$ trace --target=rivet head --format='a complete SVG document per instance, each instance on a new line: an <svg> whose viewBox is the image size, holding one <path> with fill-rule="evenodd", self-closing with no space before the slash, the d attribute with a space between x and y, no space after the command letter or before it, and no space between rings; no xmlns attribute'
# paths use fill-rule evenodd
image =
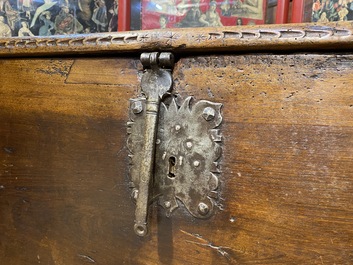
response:
<svg viewBox="0 0 353 265"><path fill-rule="evenodd" d="M198 207L198 211L201 215L205 215L209 212L209 208L208 205L202 202L200 203L199 203Z"/></svg>
<svg viewBox="0 0 353 265"><path fill-rule="evenodd" d="M134 230L137 235L143 237L141 236L145 236L147 233L147 228L145 224L135 224L134 226Z"/></svg>
<svg viewBox="0 0 353 265"><path fill-rule="evenodd" d="M196 160L196 161L193 162L193 164L196 168L197 167L200 165L200 162Z"/></svg>
<svg viewBox="0 0 353 265"><path fill-rule="evenodd" d="M142 103L139 101L135 101L131 104L131 108L134 114L138 114L142 112L143 108Z"/></svg>
<svg viewBox="0 0 353 265"><path fill-rule="evenodd" d="M203 111L202 116L206 121L210 121L210 120L214 119L216 113L214 109L210 107L206 107Z"/></svg>
<svg viewBox="0 0 353 265"><path fill-rule="evenodd" d="M186 146L188 149L192 148L193 145L192 142L188 141L186 142Z"/></svg>
<svg viewBox="0 0 353 265"><path fill-rule="evenodd" d="M156 139L156 143L157 145L161 143L161 140L160 139Z"/></svg>
<svg viewBox="0 0 353 265"><path fill-rule="evenodd" d="M138 190L137 189L133 189L132 193L131 194L132 199L136 201L138 197Z"/></svg>
<svg viewBox="0 0 353 265"><path fill-rule="evenodd" d="M178 131L182 128L181 127L180 125L176 125L175 128L176 131Z"/></svg>
<svg viewBox="0 0 353 265"><path fill-rule="evenodd" d="M170 201L166 201L165 200L164 205L166 208L170 208L171 206L171 202Z"/></svg>

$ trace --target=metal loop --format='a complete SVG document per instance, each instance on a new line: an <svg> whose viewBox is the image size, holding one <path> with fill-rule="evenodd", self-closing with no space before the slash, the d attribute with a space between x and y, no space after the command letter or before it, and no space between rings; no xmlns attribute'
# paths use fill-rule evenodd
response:
<svg viewBox="0 0 353 265"><path fill-rule="evenodd" d="M145 69L146 68L154 68L158 67L159 59L159 52L154 52L150 53L142 53L140 57L141 62Z"/></svg>
<svg viewBox="0 0 353 265"><path fill-rule="evenodd" d="M154 52L150 53L142 53L140 57L141 62L144 67L149 69L151 68L155 68L159 67L163 68L172 69L174 65L174 56L172 53L168 52L163 52L161 53L157 52Z"/></svg>
<svg viewBox="0 0 353 265"><path fill-rule="evenodd" d="M159 56L159 65L160 67L165 68L172 69L174 65L174 55L172 53L168 52L161 52Z"/></svg>

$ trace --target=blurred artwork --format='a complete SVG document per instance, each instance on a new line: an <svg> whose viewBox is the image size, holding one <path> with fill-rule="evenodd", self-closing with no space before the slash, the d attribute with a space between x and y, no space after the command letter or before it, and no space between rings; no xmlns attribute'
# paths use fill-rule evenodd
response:
<svg viewBox="0 0 353 265"><path fill-rule="evenodd" d="M117 20L118 0L26 0L0 0L0 37L12 37L41 36L62 35L88 33L117 31Z"/></svg>
<svg viewBox="0 0 353 265"><path fill-rule="evenodd" d="M321 22L340 21L344 21L353 20L353 0L314 0L312 10L312 22Z"/></svg>
<svg viewBox="0 0 353 265"><path fill-rule="evenodd" d="M170 28L174 28L178 27L182 28L187 27L212 27L236 25L247 25L264 24L266 5L266 1L262 0L223 0L218 1L214 0L142 0L142 29Z"/></svg>

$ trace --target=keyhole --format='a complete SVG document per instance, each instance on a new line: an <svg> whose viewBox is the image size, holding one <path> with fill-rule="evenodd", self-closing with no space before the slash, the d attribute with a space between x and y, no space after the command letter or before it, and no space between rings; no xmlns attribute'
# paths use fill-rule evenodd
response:
<svg viewBox="0 0 353 265"><path fill-rule="evenodd" d="M175 170L176 161L176 157L172 156L169 159L169 164L168 177L171 178L175 178L175 174L176 168Z"/></svg>

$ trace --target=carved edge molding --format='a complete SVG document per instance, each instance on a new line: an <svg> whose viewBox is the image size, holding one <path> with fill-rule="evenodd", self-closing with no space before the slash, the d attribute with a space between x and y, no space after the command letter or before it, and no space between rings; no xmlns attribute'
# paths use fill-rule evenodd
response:
<svg viewBox="0 0 353 265"><path fill-rule="evenodd" d="M71 54L86 53L115 52L120 53L125 52L161 50L171 50L177 53L182 52L202 50L223 51L229 50L236 51L276 50L281 49L291 50L296 49L302 50L307 49L330 49L335 44L340 44L334 49L351 49L353 42L353 23L348 22L340 23L271 25L213 28L197 28L123 32L80 35L53 36L49 37L0 38L0 56L31 55Z"/></svg>

